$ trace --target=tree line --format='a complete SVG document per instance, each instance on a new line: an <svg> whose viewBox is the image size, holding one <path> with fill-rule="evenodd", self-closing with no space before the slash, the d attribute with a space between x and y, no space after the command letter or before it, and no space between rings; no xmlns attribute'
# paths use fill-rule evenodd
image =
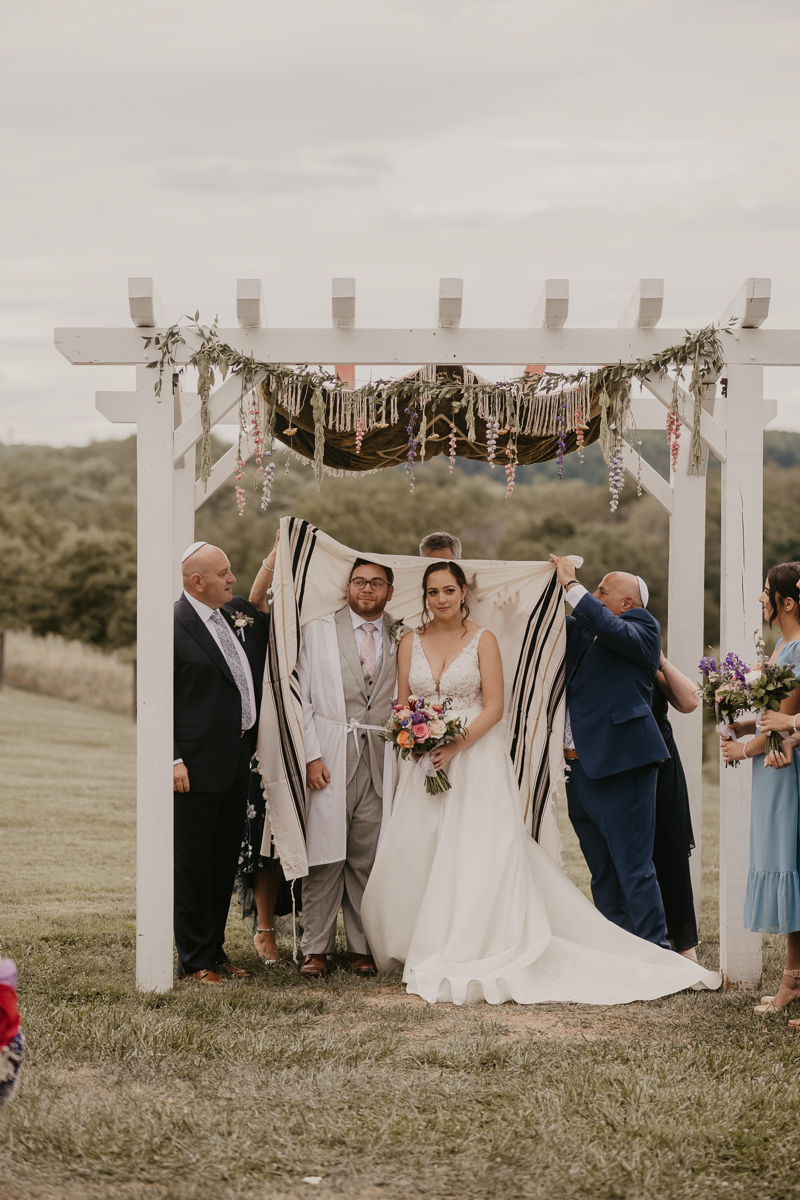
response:
<svg viewBox="0 0 800 1200"><path fill-rule="evenodd" d="M197 512L196 536L223 546L238 579L234 591L246 595L283 515L302 516L346 544L368 551L416 554L422 535L439 528L460 536L466 557L544 560L550 553L582 555L585 565L578 575L591 589L608 569L630 570L648 580L651 609L665 629L667 617L668 518L653 499L636 496L635 482L628 478L617 513L609 513L605 468L596 445L588 449L583 467L570 455L563 481L557 481L553 462L521 469L514 496L506 501L503 467L458 462L452 476L442 456L418 467L413 495L401 468L358 478L327 478L318 493L310 468L280 453L271 506L262 512L252 465L245 471L246 510L239 518L231 482L225 485ZM77 447L0 446L0 626L29 629L38 635L52 632L113 651L133 647L136 634L136 441L134 437ZM800 499L800 434L770 432L765 435L764 565L800 558L800 535L791 515ZM712 466L708 478L705 640L708 645L719 642L720 474ZM666 436L651 432L642 435L645 457L667 474Z"/></svg>

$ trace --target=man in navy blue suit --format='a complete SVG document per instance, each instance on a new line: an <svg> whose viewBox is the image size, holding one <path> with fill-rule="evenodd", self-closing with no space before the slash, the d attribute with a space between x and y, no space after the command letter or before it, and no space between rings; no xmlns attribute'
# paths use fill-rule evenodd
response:
<svg viewBox="0 0 800 1200"><path fill-rule="evenodd" d="M648 600L644 583L636 576L619 571L606 575L592 595L576 579L572 561L552 555L551 559L574 615L567 617L565 756L567 760L568 812L591 873L591 886L596 907L612 922L645 939L668 949L664 909L652 860L655 823L657 763L669 755L650 707L661 648L659 624L643 605Z"/></svg>

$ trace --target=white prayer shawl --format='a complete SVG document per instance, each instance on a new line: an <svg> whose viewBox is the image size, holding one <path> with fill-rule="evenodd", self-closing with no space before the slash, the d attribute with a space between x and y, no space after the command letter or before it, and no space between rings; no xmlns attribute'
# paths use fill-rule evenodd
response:
<svg viewBox="0 0 800 1200"><path fill-rule="evenodd" d="M302 646L298 663L298 674L304 714L304 751L306 763L321 757L329 771L331 780L328 786L312 793L313 815L309 811L306 826L306 850L308 866L343 861L346 857L346 740L354 734L348 732L339 645L335 617L330 615L303 625ZM387 742L384 753L383 817L379 839L380 843L390 815L395 781L395 751ZM391 646L392 666L396 675L396 644Z"/></svg>
<svg viewBox="0 0 800 1200"><path fill-rule="evenodd" d="M272 617L259 730L258 753L267 806L263 852L268 853L271 833L287 879L307 875L310 854L319 851L306 845L305 726L297 670L306 627L322 618L330 617L346 603L346 584L357 556L392 568L396 577L389 607L394 617L413 627L421 621L421 578L432 560L418 557L375 554L345 547L309 523L297 518L283 518L273 581ZM565 620L562 592L550 562L460 561L467 578L470 619L497 635L504 667L508 745L520 789L524 820L530 833L556 861L561 853L555 789L563 767ZM340 684L326 692L338 720L343 714ZM316 647L327 656L327 670L339 655L321 634ZM343 731L335 735L343 748L347 734Z"/></svg>

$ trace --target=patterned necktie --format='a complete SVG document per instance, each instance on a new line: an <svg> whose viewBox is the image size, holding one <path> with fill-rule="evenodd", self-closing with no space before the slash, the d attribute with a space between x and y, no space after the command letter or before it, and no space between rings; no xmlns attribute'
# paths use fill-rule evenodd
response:
<svg viewBox="0 0 800 1200"><path fill-rule="evenodd" d="M375 626L372 622L364 622L361 627L363 634L360 653L360 659L362 663L365 676L370 677L373 675L376 667L376 648L374 636Z"/></svg>
<svg viewBox="0 0 800 1200"><path fill-rule="evenodd" d="M248 684L244 669L230 627L217 609L211 618L217 630L222 651L241 695L242 721L242 730L249 729L253 723L253 715Z"/></svg>

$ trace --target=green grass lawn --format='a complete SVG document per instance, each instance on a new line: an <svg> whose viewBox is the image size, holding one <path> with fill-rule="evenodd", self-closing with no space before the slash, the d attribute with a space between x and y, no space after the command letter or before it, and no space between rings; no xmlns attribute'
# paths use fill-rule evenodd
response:
<svg viewBox="0 0 800 1200"><path fill-rule="evenodd" d="M798 1076L800 1045L782 1016L763 1021L752 1014L753 995L689 993L657 1002L605 1009L582 1006L427 1006L391 980L355 980L339 969L326 981L300 980L290 959L271 971L257 966L248 932L233 913L229 929L234 960L257 969L256 982L212 991L185 984L165 996L138 995L133 987L135 730L125 717L27 693L8 691L0 699L0 830L2 834L2 951L17 959L28 1054L20 1098L0 1116L0 1197L90 1200L95 1197L264 1198L276 1196L505 1198L782 1197L800 1192ZM701 956L716 966L716 789L708 782ZM586 871L570 830L565 828L565 862L572 877L585 888ZM767 939L766 979L774 983L783 964L781 939ZM303 1176L323 1176L320 1185L302 1183Z"/></svg>

